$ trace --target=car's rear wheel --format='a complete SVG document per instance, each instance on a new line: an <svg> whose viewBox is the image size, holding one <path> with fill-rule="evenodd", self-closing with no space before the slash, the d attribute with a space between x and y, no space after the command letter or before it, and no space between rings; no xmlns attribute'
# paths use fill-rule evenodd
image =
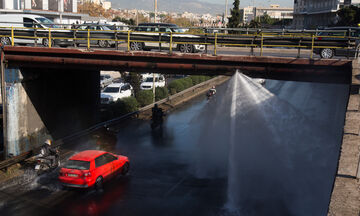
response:
<svg viewBox="0 0 360 216"><path fill-rule="evenodd" d="M192 44L181 44L179 47L180 52L185 53L192 53L194 50L194 48Z"/></svg>
<svg viewBox="0 0 360 216"><path fill-rule="evenodd" d="M98 43L99 47L104 48L108 47L109 44L108 41L104 40L99 40Z"/></svg>
<svg viewBox="0 0 360 216"><path fill-rule="evenodd" d="M9 37L1 37L0 42L2 45L11 45L11 41Z"/></svg>
<svg viewBox="0 0 360 216"><path fill-rule="evenodd" d="M327 59L331 59L334 55L334 49L326 48L322 49L321 48L320 54L321 58Z"/></svg>
<svg viewBox="0 0 360 216"><path fill-rule="evenodd" d="M49 45L49 39L48 38L44 38L42 41L42 45L46 47L50 46ZM51 46L54 46L54 42L55 41L51 40Z"/></svg>
<svg viewBox="0 0 360 216"><path fill-rule="evenodd" d="M125 163L123 166L121 173L122 175L126 175L128 173L130 166L130 164L129 163Z"/></svg>
<svg viewBox="0 0 360 216"><path fill-rule="evenodd" d="M143 43L139 42L131 42L130 45L130 49L135 51L139 51L144 49L144 47Z"/></svg>
<svg viewBox="0 0 360 216"><path fill-rule="evenodd" d="M101 190L103 187L103 179L100 175L96 180L95 185L95 189L97 190Z"/></svg>

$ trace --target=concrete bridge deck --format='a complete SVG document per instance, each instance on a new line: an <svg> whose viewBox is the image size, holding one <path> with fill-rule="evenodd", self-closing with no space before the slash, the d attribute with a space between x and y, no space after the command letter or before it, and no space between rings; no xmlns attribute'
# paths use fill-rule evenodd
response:
<svg viewBox="0 0 360 216"><path fill-rule="evenodd" d="M217 56L202 54L185 54L175 53L171 54L158 52L132 52L108 50L90 50L51 48L21 47L4 46L3 51L3 58L8 67L45 68L87 70L115 70L126 71L147 72L152 71L170 74L196 74L219 75L232 75L237 69L252 77L258 77L270 79L316 82L350 83L351 72L352 68L352 61L345 59L329 59L331 60L318 59L283 57L273 57L222 55Z"/></svg>

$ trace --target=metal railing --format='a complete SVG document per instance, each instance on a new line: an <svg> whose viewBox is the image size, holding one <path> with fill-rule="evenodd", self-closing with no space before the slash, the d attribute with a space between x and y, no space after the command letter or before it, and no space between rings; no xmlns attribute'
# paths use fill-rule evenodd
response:
<svg viewBox="0 0 360 216"><path fill-rule="evenodd" d="M99 30L72 28L45 28L25 27L3 26L0 25L0 36L2 45L9 45L13 46L17 43L22 44L30 43L36 46L40 43L50 48L56 45L77 47L84 43L89 50L93 44L95 44L106 47L112 45L119 50L119 43L127 43L126 47L127 51L140 50L146 49L148 43L153 44L149 47L163 49L165 46L171 54L175 49L179 50L183 46L191 46L193 51L198 44L207 54L208 46L213 46L213 54L217 56L218 47L246 47L251 49L251 54L254 55L254 48L259 48L261 57L265 48L287 48L298 49L298 58L302 49L311 50L310 58L313 58L313 54L316 49L335 49L356 50L359 38L351 36L351 31L341 30L304 30L300 31L292 30L240 29L220 29L224 32L213 32L219 29L203 29L204 32L214 31L210 33L169 32L150 31L148 32L131 30ZM327 36L319 35L319 32L328 32L337 33L337 36Z"/></svg>

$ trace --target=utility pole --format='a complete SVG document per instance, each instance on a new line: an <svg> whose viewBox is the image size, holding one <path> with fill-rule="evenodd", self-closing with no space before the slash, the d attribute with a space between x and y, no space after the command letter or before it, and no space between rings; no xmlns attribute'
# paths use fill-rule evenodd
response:
<svg viewBox="0 0 360 216"><path fill-rule="evenodd" d="M228 14L228 0L225 0L225 7L224 22L224 27L226 27L226 21Z"/></svg>
<svg viewBox="0 0 360 216"><path fill-rule="evenodd" d="M157 9L157 0L154 0L154 23L156 23Z"/></svg>

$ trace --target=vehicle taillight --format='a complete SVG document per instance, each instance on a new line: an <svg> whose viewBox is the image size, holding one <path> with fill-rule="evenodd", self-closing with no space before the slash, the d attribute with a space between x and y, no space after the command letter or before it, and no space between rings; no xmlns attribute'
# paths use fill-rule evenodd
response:
<svg viewBox="0 0 360 216"><path fill-rule="evenodd" d="M84 179L85 178L91 177L91 173L89 172L85 172L87 173L84 173L83 177L84 175Z"/></svg>

